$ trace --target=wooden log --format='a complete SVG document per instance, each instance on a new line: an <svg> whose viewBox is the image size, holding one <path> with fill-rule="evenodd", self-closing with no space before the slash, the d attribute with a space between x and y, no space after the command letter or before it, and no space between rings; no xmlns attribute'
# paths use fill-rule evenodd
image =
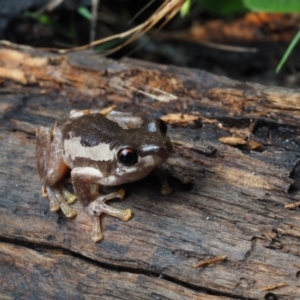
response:
<svg viewBox="0 0 300 300"><path fill-rule="evenodd" d="M116 299L219 299L263 299L272 293L279 299L298 299L300 294L299 282L300 266L300 218L298 209L288 209L284 206L300 201L300 145L299 141L300 97L299 91L240 82L199 71L126 59L118 62L96 56L92 52L76 53L60 56L31 49L3 47L0 53L0 120L1 124L0 141L0 292L3 299L27 299L36 295L36 299L80 299L87 298ZM78 214L74 220L66 219L61 212L51 213L46 200L41 197L41 185L35 169L35 128L40 125L52 126L55 120L67 116L71 109L106 107L113 104L122 109L153 117L163 117L170 125L169 134L174 144L175 152L169 163L193 177L193 187L187 190L176 180L170 179L175 192L168 196L161 196L156 178L146 178L138 182L126 185L127 196L122 200L113 202L116 207L132 209L133 216L127 223L105 215L101 219L104 238L100 243L93 243L90 238L91 221L78 202L73 205ZM210 261L221 256L227 257L214 263ZM192 268L201 262L203 267Z"/></svg>

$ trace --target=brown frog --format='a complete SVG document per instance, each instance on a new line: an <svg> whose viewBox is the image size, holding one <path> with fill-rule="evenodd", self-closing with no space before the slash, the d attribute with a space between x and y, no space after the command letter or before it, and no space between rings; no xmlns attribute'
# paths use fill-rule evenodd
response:
<svg viewBox="0 0 300 300"><path fill-rule="evenodd" d="M43 181L43 189L45 196L49 197L50 211L56 211L60 208L69 219L77 214L69 205L77 198L86 209L93 222L92 239L95 243L103 238L100 227L100 214L103 213L120 218L121 220L126 221L131 217L131 209L122 210L109 206L104 202L114 198L123 198L124 194L123 190L104 195L99 194L99 186L116 186L121 184L138 180L144 177L154 170L162 184L162 194L169 194L172 190L169 186L165 175L157 170L160 164L166 161L170 155L173 147L167 133L167 126L165 122L159 119L148 119L128 113L108 109L108 110L95 110L71 111L69 118L56 124L52 130L45 127L37 128L37 144L36 153L38 174ZM64 186L65 174L70 171L75 195L71 194ZM185 183L190 179L181 177Z"/></svg>

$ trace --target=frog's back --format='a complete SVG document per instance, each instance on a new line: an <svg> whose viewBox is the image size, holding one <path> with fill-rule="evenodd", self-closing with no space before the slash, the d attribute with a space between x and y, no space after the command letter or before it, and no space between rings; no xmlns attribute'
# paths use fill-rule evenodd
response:
<svg viewBox="0 0 300 300"><path fill-rule="evenodd" d="M116 142L122 140L123 130L118 124L108 119L104 116L100 114L91 114L89 115L85 115L75 119L69 119L61 126L63 138L63 159L67 166L72 169L76 167L92 167L100 169L106 174L109 170L115 160L116 150Z"/></svg>
<svg viewBox="0 0 300 300"><path fill-rule="evenodd" d="M122 131L122 128L116 123L108 119L102 114L88 114L75 119L69 119L63 126L63 139L68 140L74 138L80 139L80 144L84 147L93 147L98 145L101 143L110 144L114 139L119 139Z"/></svg>

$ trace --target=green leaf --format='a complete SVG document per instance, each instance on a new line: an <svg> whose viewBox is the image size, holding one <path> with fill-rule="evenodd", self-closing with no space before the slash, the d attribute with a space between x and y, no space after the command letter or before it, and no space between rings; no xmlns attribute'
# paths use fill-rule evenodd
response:
<svg viewBox="0 0 300 300"><path fill-rule="evenodd" d="M70 28L68 28L65 26L63 26L57 22L52 19L48 16L44 14L37 15L37 14L33 12L27 11L25 14L26 16L31 18L44 25L48 26L52 28L59 34L63 35L63 36L72 40L75 36L75 33L74 26L70 26Z"/></svg>
<svg viewBox="0 0 300 300"><path fill-rule="evenodd" d="M292 51L298 42L299 42L300 38L300 29L292 41L289 45L283 56L276 69L276 73L280 73L279 72L286 61L290 55Z"/></svg>
<svg viewBox="0 0 300 300"><path fill-rule="evenodd" d="M80 6L77 11L77 12L85 18L89 20L92 20L92 15L90 11L85 7L84 6Z"/></svg>
<svg viewBox="0 0 300 300"><path fill-rule="evenodd" d="M186 0L184 4L182 6L180 10L180 13L181 17L185 17L190 11L191 4L191 0Z"/></svg>
<svg viewBox="0 0 300 300"><path fill-rule="evenodd" d="M234 14L237 13L245 12L246 8L243 0L196 0L200 7L211 13L212 13L224 16L229 16Z"/></svg>
<svg viewBox="0 0 300 300"><path fill-rule="evenodd" d="M25 13L26 16L35 20L44 25L51 25L53 22L50 17L44 14L37 15L37 14L33 12L28 11L26 12Z"/></svg>
<svg viewBox="0 0 300 300"><path fill-rule="evenodd" d="M244 5L249 9L253 11L265 12L274 13L285 13L296 12L300 12L300 1L298 0L244 0Z"/></svg>

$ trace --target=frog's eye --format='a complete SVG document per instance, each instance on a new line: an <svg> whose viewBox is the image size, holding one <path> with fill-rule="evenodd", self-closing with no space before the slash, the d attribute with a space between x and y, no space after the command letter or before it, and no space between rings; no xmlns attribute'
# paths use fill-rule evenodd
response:
<svg viewBox="0 0 300 300"><path fill-rule="evenodd" d="M156 119L156 120L161 132L164 134L168 133L167 132L167 125L164 121L160 119Z"/></svg>
<svg viewBox="0 0 300 300"><path fill-rule="evenodd" d="M119 162L125 166L131 166L137 163L138 159L138 156L135 150L129 147L127 147L119 150L117 155Z"/></svg>

